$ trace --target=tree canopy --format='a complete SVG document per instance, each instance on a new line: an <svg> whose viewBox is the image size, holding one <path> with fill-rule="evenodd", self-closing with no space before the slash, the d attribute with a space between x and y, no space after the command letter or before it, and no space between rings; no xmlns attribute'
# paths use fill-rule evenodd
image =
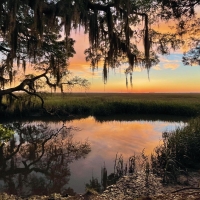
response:
<svg viewBox="0 0 200 200"><path fill-rule="evenodd" d="M1 109L6 109L8 105L4 105L2 100L4 96L8 96L8 101L10 104L19 97L14 93L17 91L22 91L30 95L34 95L40 99L43 107L43 100L37 91L39 84L39 80L45 81L45 85L55 88L58 87L63 91L63 85L78 85L88 86L88 81L77 77L68 80L69 72L67 68L69 59L76 53L73 47L75 41L71 36L71 30L83 28L88 35L90 47L85 50L86 60L91 62L91 67L96 68L103 60L103 73L104 81L107 82L108 69L116 67L125 62L130 63L125 73L132 73L135 66L140 66L149 70L151 67L159 62L158 54L168 54L171 49L175 50L181 47L184 43L183 35L187 35L189 31L194 33L198 31L198 27L194 26L195 20L191 23L187 23L187 19L195 18L196 13L196 9L200 3L200 0L125 0L24 0L1 0L0 9L0 57L1 61L0 68L0 97ZM168 21L173 19L175 32L160 33L154 27L162 21ZM20 82L17 86L11 86L18 74L22 74ZM199 39L190 38L196 46ZM35 73L25 73L32 67ZM188 59L186 54L184 60ZM185 61L186 65L190 62ZM140 47L143 42L143 48Z"/></svg>

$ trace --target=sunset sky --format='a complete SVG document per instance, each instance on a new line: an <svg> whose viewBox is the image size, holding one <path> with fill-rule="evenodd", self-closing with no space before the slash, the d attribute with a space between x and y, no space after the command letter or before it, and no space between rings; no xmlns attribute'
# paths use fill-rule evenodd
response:
<svg viewBox="0 0 200 200"><path fill-rule="evenodd" d="M162 92L166 93L170 92L177 93L200 92L200 66L184 66L181 61L182 59L183 51L171 52L171 54L166 56L159 56L160 62L158 65L150 69L149 80L147 70L138 68L134 70L133 75L133 85L131 88L130 81L127 89L126 84L126 77L124 73L124 69L129 65L124 65L114 70L111 69L109 72L107 84L104 84L102 77L102 69L101 67L93 72L90 68L90 63L85 61L84 50L89 47L88 40L88 36L81 31L72 35L76 41L75 46L76 54L70 61L69 70L73 72L73 74L87 79L91 84L90 89L86 92L120 92L139 93L143 92L147 93L152 92ZM164 28L166 31L166 25L159 25L160 29ZM84 91L83 89L75 89L79 92Z"/></svg>

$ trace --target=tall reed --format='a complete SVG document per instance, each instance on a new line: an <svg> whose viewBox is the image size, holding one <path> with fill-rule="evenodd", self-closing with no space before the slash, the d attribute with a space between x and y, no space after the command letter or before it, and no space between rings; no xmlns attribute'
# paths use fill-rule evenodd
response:
<svg viewBox="0 0 200 200"><path fill-rule="evenodd" d="M199 169L200 165L200 119L198 116L197 118L190 120L186 126L182 127L178 127L173 131L163 133L163 143L159 146L155 148L154 152L151 157L152 167L154 171L163 177L163 181L166 181L170 179L176 182L179 175L181 174L188 175L187 173L188 169Z"/></svg>

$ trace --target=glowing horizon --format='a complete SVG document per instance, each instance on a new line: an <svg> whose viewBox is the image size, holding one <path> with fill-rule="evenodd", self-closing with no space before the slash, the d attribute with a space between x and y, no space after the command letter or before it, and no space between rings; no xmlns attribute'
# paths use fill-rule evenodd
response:
<svg viewBox="0 0 200 200"><path fill-rule="evenodd" d="M102 76L102 68L100 65L99 69L92 71L90 67L90 63L85 61L84 50L89 47L87 35L80 31L80 32L72 35L76 39L75 48L76 54L70 60L69 70L75 75L85 78L91 83L90 89L86 91L89 92L124 93L187 93L200 93L200 86L200 68L197 66L184 66L181 60L183 54L181 50L165 56L159 56L160 62L159 64L151 68L149 72L149 79L148 77L148 73L146 69L135 68L133 74L133 86L131 87L129 79L130 78L128 75L128 89L126 86L126 78L124 70L128 65L123 65L118 68L114 70L110 69L108 76L108 80L106 84L104 84ZM74 89L73 92L83 92L83 89Z"/></svg>

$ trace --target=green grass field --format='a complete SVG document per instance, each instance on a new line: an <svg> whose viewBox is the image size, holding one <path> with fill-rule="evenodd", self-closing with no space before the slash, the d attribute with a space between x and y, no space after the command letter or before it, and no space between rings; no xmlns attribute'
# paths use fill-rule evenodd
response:
<svg viewBox="0 0 200 200"><path fill-rule="evenodd" d="M56 93L57 94L46 94L44 95L50 104L51 101L58 102L62 102L68 100L72 101L75 100L90 100L116 101L120 101L124 100L129 101L160 101L164 102L169 101L185 103L200 103L200 93L65 93L64 95Z"/></svg>
<svg viewBox="0 0 200 200"><path fill-rule="evenodd" d="M47 108L52 108L52 107L66 110L68 112L74 114L80 114L101 115L105 116L115 114L162 114L186 116L195 116L199 114L200 108L200 94L158 94L154 93L140 94L131 94L123 93L125 94L117 93L71 93L63 95L57 94L52 94L45 95L45 104Z"/></svg>
<svg viewBox="0 0 200 200"><path fill-rule="evenodd" d="M66 113L70 114L83 115L103 116L107 116L119 114L154 114L154 115L158 114L178 116L195 116L199 115L200 107L200 94L190 93L185 94L177 93L176 94L170 93L144 93L140 94L120 93L71 93L61 94L56 93L52 94L41 94L45 102L44 106L49 110L59 111L59 113L64 115ZM12 106L12 110L6 110L10 114L17 114L22 113L36 112L40 110L40 103L39 99L35 97L31 99L31 105L29 101L24 101L19 107L19 103Z"/></svg>

